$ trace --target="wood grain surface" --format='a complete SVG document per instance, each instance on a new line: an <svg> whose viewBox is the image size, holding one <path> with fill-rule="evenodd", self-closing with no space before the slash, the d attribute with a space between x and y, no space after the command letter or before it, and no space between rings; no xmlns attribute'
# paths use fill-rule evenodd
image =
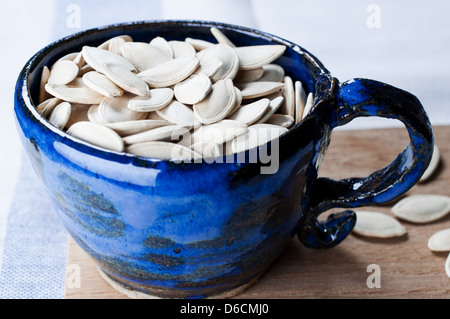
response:
<svg viewBox="0 0 450 319"><path fill-rule="evenodd" d="M295 237L278 258L253 286L234 298L283 298L287 299L304 298L450 298L450 278L445 274L444 266L448 253L433 253L427 247L428 238L435 232L445 228L450 228L450 214L440 220L427 224L419 225L401 221L409 233L401 238L389 239L376 239L362 237L352 234L339 245L328 250L311 250L303 247ZM349 131L334 131L319 175L337 179L349 177L365 176L389 163L409 142L406 130L402 128ZM92 260L69 237L69 246L67 260L66 298L125 298L101 278ZM449 166L450 154L450 126L434 127L435 142L441 153L441 161L437 172L429 182L415 185L407 194L437 194L450 196L450 170ZM379 287L369 288L367 282L372 282L370 264L379 267ZM383 206L365 207L360 209L391 214L391 203ZM74 269L80 270L80 282L74 282Z"/></svg>

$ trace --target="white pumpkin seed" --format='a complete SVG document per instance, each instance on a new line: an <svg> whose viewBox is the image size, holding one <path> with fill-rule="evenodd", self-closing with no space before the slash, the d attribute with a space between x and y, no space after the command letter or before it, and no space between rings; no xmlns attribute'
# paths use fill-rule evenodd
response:
<svg viewBox="0 0 450 319"><path fill-rule="evenodd" d="M124 90L131 93L135 94L139 96L150 96L150 90L146 82L132 72L121 66L113 64L105 63L103 66L104 74L113 82L118 86Z"/></svg>
<svg viewBox="0 0 450 319"><path fill-rule="evenodd" d="M223 148L221 144L219 147L219 145L215 143L202 142L191 145L190 147L192 150L198 153L204 158L215 158L219 157L223 155Z"/></svg>
<svg viewBox="0 0 450 319"><path fill-rule="evenodd" d="M427 244L428 248L432 251L440 252L444 252L446 251L450 252L450 228L447 228L434 233L429 239Z"/></svg>
<svg viewBox="0 0 450 319"><path fill-rule="evenodd" d="M305 108L307 97L306 93L303 87L302 82L298 81L296 81L294 85L295 89L295 113L294 117L295 121L295 124L297 124L302 120L305 109Z"/></svg>
<svg viewBox="0 0 450 319"><path fill-rule="evenodd" d="M155 67L159 65L168 61L172 60L172 58L159 49L147 43L141 42L130 42L121 46L120 51L121 49L122 56L128 60L138 71L144 71Z"/></svg>
<svg viewBox="0 0 450 319"><path fill-rule="evenodd" d="M48 80L50 76L50 71L48 67L46 66L44 66L42 70L41 78L40 83L39 99L39 103L43 103L44 101L49 99L50 97L48 93L45 89L45 86L48 82Z"/></svg>
<svg viewBox="0 0 450 319"><path fill-rule="evenodd" d="M177 100L182 103L192 105L198 103L204 99L208 94L211 90L212 84L210 78L206 75L202 73L196 75L192 75L185 80L175 85L174 90L174 95Z"/></svg>
<svg viewBox="0 0 450 319"><path fill-rule="evenodd" d="M211 78L215 75L217 71L221 68L223 64L221 60L215 59L212 59L208 60L204 60L200 61L200 65L194 73L195 74L200 74L202 73L206 75Z"/></svg>
<svg viewBox="0 0 450 319"><path fill-rule="evenodd" d="M124 148L124 144L121 137L116 133L108 127L93 123L89 122L77 122L67 129L67 133L77 138L94 145L110 150L118 152L122 152Z"/></svg>
<svg viewBox="0 0 450 319"><path fill-rule="evenodd" d="M109 63L118 65L122 66L130 71L135 71L135 67L128 60L121 56L112 52L105 50L93 47L88 46L84 46L82 50L83 57L88 65L89 64L92 68L101 73L104 73L103 66L105 63ZM121 46L121 50L122 49L125 45Z"/></svg>
<svg viewBox="0 0 450 319"><path fill-rule="evenodd" d="M270 99L263 98L247 105L242 105L236 112L229 117L229 119L244 123L249 126L253 124L259 120L265 113L269 109Z"/></svg>
<svg viewBox="0 0 450 319"><path fill-rule="evenodd" d="M294 83L291 77L287 76L285 77L284 78L284 85L285 83L284 89L282 92L283 98L284 96L284 101L281 107L280 108L280 113L283 114L288 115L294 118L295 119L295 104L296 99Z"/></svg>
<svg viewBox="0 0 450 319"><path fill-rule="evenodd" d="M260 80L265 70L261 67L259 68L248 70L239 70L234 80L235 83L239 83L252 82Z"/></svg>
<svg viewBox="0 0 450 319"><path fill-rule="evenodd" d="M54 64L50 70L50 75L48 79L48 83L58 85L64 85L69 83L73 81L77 77L79 70L78 66L74 62L70 60L61 60Z"/></svg>
<svg viewBox="0 0 450 319"><path fill-rule="evenodd" d="M155 111L150 111L152 112L148 112L146 119L151 120L165 121L167 122L166 120L159 116L157 112ZM168 123L173 124L173 123L168 122Z"/></svg>
<svg viewBox="0 0 450 319"><path fill-rule="evenodd" d="M79 71L78 76L81 77L85 74L92 71L95 71L90 65L86 64L85 65L81 67Z"/></svg>
<svg viewBox="0 0 450 319"><path fill-rule="evenodd" d="M124 91L114 83L110 79L104 75L95 71L90 71L82 76L83 81L86 86L94 90L102 95L110 97L118 97L123 95Z"/></svg>
<svg viewBox="0 0 450 319"><path fill-rule="evenodd" d="M117 38L123 39L126 42L133 42L133 40L131 36L127 35L121 35L111 38L104 42L100 45L97 48L105 50L109 50L109 44Z"/></svg>
<svg viewBox="0 0 450 319"><path fill-rule="evenodd" d="M286 128L290 128L294 123L294 118L288 115L282 114L274 114L265 122L268 124L278 125Z"/></svg>
<svg viewBox="0 0 450 319"><path fill-rule="evenodd" d="M415 223L428 223L442 218L450 212L450 197L441 195L425 194L420 195L411 195L401 200L392 207L393 214L399 218Z"/></svg>
<svg viewBox="0 0 450 319"><path fill-rule="evenodd" d="M49 118L48 117L56 106L57 105L62 102L62 100L58 98L50 98L42 103L42 104L38 106L38 111L41 115L42 117L47 118Z"/></svg>
<svg viewBox="0 0 450 319"><path fill-rule="evenodd" d="M104 124L108 127L112 129L122 137L123 137L139 133L153 129L165 126L174 125L164 120L151 120L143 119L145 120L140 120L121 122L112 123Z"/></svg>
<svg viewBox="0 0 450 319"><path fill-rule="evenodd" d="M98 111L101 117L107 121L108 123L112 123L125 121L140 120L146 118L147 113L143 112L137 112L132 110L128 108L128 104L130 100L135 96L131 94L127 93L122 96L115 98L105 97L99 105Z"/></svg>
<svg viewBox="0 0 450 319"><path fill-rule="evenodd" d="M445 271L448 277L450 278L450 252L446 260L445 265Z"/></svg>
<svg viewBox="0 0 450 319"><path fill-rule="evenodd" d="M196 51L192 45L184 41L180 41L173 40L169 41L168 42L171 47L173 51L173 56L175 59L180 58L192 58L196 57Z"/></svg>
<svg viewBox="0 0 450 319"><path fill-rule="evenodd" d="M87 112L87 117L90 122L101 125L105 125L106 124L110 122L104 118L103 117L100 113L99 110L99 104L94 104L90 106Z"/></svg>
<svg viewBox="0 0 450 319"><path fill-rule="evenodd" d="M302 120L303 119L308 115L311 110L313 106L313 94L311 93L309 93L306 100L305 105L302 116Z"/></svg>
<svg viewBox="0 0 450 319"><path fill-rule="evenodd" d="M65 127L69 120L71 113L71 104L67 102L62 102L55 107L51 114L49 118L49 123L61 130Z"/></svg>
<svg viewBox="0 0 450 319"><path fill-rule="evenodd" d="M234 106L228 115L228 117L234 114L241 106L242 100L243 102L242 95L241 91L237 88L235 86L234 90L235 88L236 97L236 101Z"/></svg>
<svg viewBox="0 0 450 319"><path fill-rule="evenodd" d="M281 106L283 104L284 98L281 96L280 96L270 100L269 107L264 114L256 123L259 124L266 123L278 110Z"/></svg>
<svg viewBox="0 0 450 319"><path fill-rule="evenodd" d="M196 70L199 65L199 60L196 58L181 58L177 59L173 59L163 63L139 73L138 76L140 77L152 87L155 88L167 87L178 83L182 81L188 77Z"/></svg>
<svg viewBox="0 0 450 319"><path fill-rule="evenodd" d="M158 36L151 40L149 44L155 47L165 54L169 57L173 58L174 56L174 51L172 47L167 40L163 38Z"/></svg>
<svg viewBox="0 0 450 319"><path fill-rule="evenodd" d="M269 64L281 56L285 52L286 48L284 45L257 45L253 46L245 46L234 48L234 49L238 56L239 60L239 68L242 70L246 70L258 68L263 66Z"/></svg>
<svg viewBox="0 0 450 319"><path fill-rule="evenodd" d="M389 238L402 236L406 234L407 232L406 228L399 222L394 218L388 215L382 213L367 211L356 211L356 223L353 229L353 233L363 236L379 238Z"/></svg>
<svg viewBox="0 0 450 319"><path fill-rule="evenodd" d="M246 133L248 130L247 125L241 122L233 120L226 119L212 124L207 125L203 125L198 128L192 133L191 137L192 145L199 144L207 144L212 143L217 145L221 145L236 138L236 137Z"/></svg>
<svg viewBox="0 0 450 319"><path fill-rule="evenodd" d="M138 133L124 137L123 140L126 145L148 142L149 141L177 141L181 138L179 137L189 133L189 127L181 125L165 125L167 126L162 126Z"/></svg>
<svg viewBox="0 0 450 319"><path fill-rule="evenodd" d="M196 119L201 123L206 124L217 122L227 117L235 105L236 101L236 91L231 79L227 79L223 80L220 80L213 84L209 95L199 103L194 104L193 108Z"/></svg>
<svg viewBox="0 0 450 319"><path fill-rule="evenodd" d="M266 124L255 124L247 128L248 132L234 139L232 143L232 149L233 153L238 153L258 147L263 145L269 142L277 139L288 131L288 129L276 125Z"/></svg>
<svg viewBox="0 0 450 319"><path fill-rule="evenodd" d="M78 69L81 69L84 65L85 67L86 63L83 57L83 55L81 51L76 54L76 56L71 60L77 65Z"/></svg>
<svg viewBox="0 0 450 319"><path fill-rule="evenodd" d="M234 49L226 45L222 44L216 44L204 50L199 52L198 57L200 61L200 64L207 63L204 61L217 60L222 61L222 65L219 69L212 77L213 82L225 79L234 79L239 69L239 58L237 54Z"/></svg>
<svg viewBox="0 0 450 319"><path fill-rule="evenodd" d="M137 96L131 99L128 104L128 108L138 112L149 112L158 110L163 108L170 104L173 99L174 95L173 90L169 88L161 88L157 89L150 89L150 96L144 97L146 96Z"/></svg>
<svg viewBox="0 0 450 319"><path fill-rule="evenodd" d="M116 37L112 39L111 40L108 47L108 51L112 52L118 55L121 55L121 53L120 49L122 45L126 43L126 42L123 38L119 37Z"/></svg>
<svg viewBox="0 0 450 319"><path fill-rule="evenodd" d="M419 183L422 183L429 180L430 178L436 170L439 164L440 160L440 152L437 146L435 144L434 147L432 157L428 166L419 181Z"/></svg>
<svg viewBox="0 0 450 319"><path fill-rule="evenodd" d="M189 37L188 36L185 40L186 42L190 44L198 51L200 51L208 48L214 45L214 43L200 39L196 39Z"/></svg>
<svg viewBox="0 0 450 319"><path fill-rule="evenodd" d="M175 124L193 126L197 126L196 121L193 110L189 107L175 100L174 100L165 107L156 111L156 112L160 117L169 122Z"/></svg>
<svg viewBox="0 0 450 319"><path fill-rule="evenodd" d="M284 83L276 82L271 82L255 81L257 82L241 83L236 86L241 90L243 99L249 99L254 98L263 97L276 92L281 92L284 87Z"/></svg>
<svg viewBox="0 0 450 319"><path fill-rule="evenodd" d="M217 28L215 27L211 27L210 30L211 32L218 42L218 43L230 46L230 47L234 48L236 47L228 37L221 31Z"/></svg>
<svg viewBox="0 0 450 319"><path fill-rule="evenodd" d="M103 100L104 96L93 90L87 87L73 87L66 85L56 85L48 83L45 86L45 90L50 94L60 99L71 103L82 104L98 104Z"/></svg>
<svg viewBox="0 0 450 319"><path fill-rule="evenodd" d="M148 158L152 158L164 160L189 160L194 159L201 158L201 155L187 147L181 145L168 142L158 141L153 141L141 143L133 144L127 147L126 151L137 156Z"/></svg>
<svg viewBox="0 0 450 319"><path fill-rule="evenodd" d="M285 77L285 73L284 69L280 66L276 64L267 64L262 67L263 72L262 76L257 80L261 81L278 82L283 82Z"/></svg>

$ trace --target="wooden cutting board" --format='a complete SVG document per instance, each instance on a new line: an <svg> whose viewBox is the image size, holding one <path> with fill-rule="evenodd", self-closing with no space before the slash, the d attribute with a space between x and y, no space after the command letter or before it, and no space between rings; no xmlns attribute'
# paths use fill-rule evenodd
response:
<svg viewBox="0 0 450 319"><path fill-rule="evenodd" d="M253 286L234 298L426 298L450 298L450 278L445 274L444 266L448 253L434 253L428 250L427 245L428 238L435 232L445 228L450 228L450 215L438 221L423 225L418 225L401 221L409 233L404 237L392 239L373 239L357 236L352 234L339 245L327 250L311 250L303 247L295 237L274 263ZM319 175L337 179L364 176L388 164L409 142L405 128L370 130L334 131L331 142ZM67 260L66 298L125 298L100 277L92 260L69 237L69 246ZM450 196L450 169L449 165L450 153L450 126L434 127L435 142L441 153L441 161L437 172L429 182L415 185L407 194L437 194ZM362 209L391 214L392 204ZM80 273L79 282L74 281L74 269Z"/></svg>

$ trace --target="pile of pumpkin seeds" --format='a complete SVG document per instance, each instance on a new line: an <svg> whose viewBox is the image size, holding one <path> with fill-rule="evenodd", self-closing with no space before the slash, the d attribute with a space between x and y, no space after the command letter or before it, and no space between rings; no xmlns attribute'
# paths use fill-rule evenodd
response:
<svg viewBox="0 0 450 319"><path fill-rule="evenodd" d="M158 36L148 42L135 42L129 35L115 36L97 47L84 46L81 51L68 54L42 70L40 100L36 110L54 126L81 140L113 151L124 152L138 156L167 160L174 159L213 158L240 152L257 147L278 138L303 119L313 106L313 94L306 94L303 84L286 75L282 67L273 62L285 52L285 45L260 45L236 47L222 31L214 27L210 30L218 43L213 43L199 39L187 38L183 41L167 40Z"/></svg>
<svg viewBox="0 0 450 319"><path fill-rule="evenodd" d="M392 216L387 214L371 211L356 211L357 221L353 231L357 235L379 238L389 238L403 236L407 234L407 229L401 223L402 220L410 223L419 224L425 224L438 221L450 214L450 197L441 195L431 194L418 194L407 196L396 203L391 207ZM450 277L450 227L436 232L429 237L427 245L430 250L436 252L449 252L444 268L448 277ZM431 162L419 181L421 183L428 181L434 176L440 160L440 152L435 144Z"/></svg>

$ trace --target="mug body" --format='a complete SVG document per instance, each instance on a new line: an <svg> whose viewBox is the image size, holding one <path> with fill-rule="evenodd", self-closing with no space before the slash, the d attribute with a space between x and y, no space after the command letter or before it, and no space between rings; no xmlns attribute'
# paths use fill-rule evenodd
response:
<svg viewBox="0 0 450 319"><path fill-rule="evenodd" d="M103 276L114 285L135 296L154 296L166 298L201 298L227 295L251 284L268 268L295 234L303 214L307 213L310 186L316 181L318 167L328 145L331 131L327 105L332 93L332 79L328 72L316 58L300 47L281 38L247 28L207 22L183 21L157 21L116 25L87 31L60 40L38 52L26 65L17 82L15 97L15 109L18 129L26 152L36 172L47 189L66 228L77 244L93 258ZM148 42L157 36L172 40L183 40L188 37L214 41L210 33L211 26L220 27L237 46L264 44L283 44L287 46L285 54L276 61L294 81L302 81L306 91L315 93L315 116L308 117L271 145L271 161L277 168L272 174L261 174L261 170L267 163L253 162L248 159L241 162L183 163L147 159L102 149L80 141L51 126L35 110L42 66L50 65L65 54L81 50L83 45L98 45L114 36L128 34L136 41Z"/></svg>

